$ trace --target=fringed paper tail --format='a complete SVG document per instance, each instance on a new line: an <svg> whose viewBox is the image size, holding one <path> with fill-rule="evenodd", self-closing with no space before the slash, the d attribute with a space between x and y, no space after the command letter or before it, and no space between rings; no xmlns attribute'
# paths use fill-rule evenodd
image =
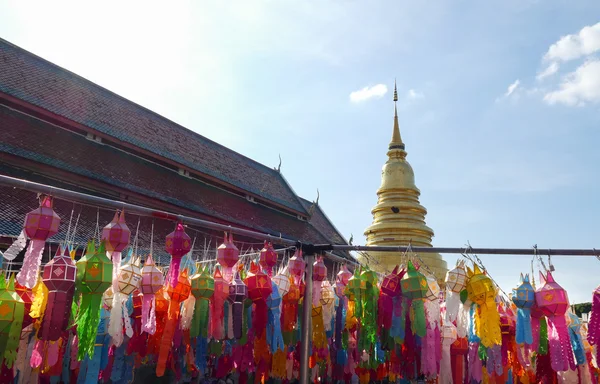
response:
<svg viewBox="0 0 600 384"><path fill-rule="evenodd" d="M518 308L517 312L516 329L516 334L515 339L517 344L521 344L525 343L531 345L533 342L533 337L530 310L526 308Z"/></svg>
<svg viewBox="0 0 600 384"><path fill-rule="evenodd" d="M39 271L41 263L43 251L45 246L45 241L33 239L28 246L21 269L17 275L17 280L21 285L31 289L35 286L39 277Z"/></svg>

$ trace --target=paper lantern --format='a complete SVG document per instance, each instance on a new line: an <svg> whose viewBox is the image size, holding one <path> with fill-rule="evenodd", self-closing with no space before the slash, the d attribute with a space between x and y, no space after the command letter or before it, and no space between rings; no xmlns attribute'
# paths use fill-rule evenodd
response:
<svg viewBox="0 0 600 384"><path fill-rule="evenodd" d="M422 273L418 272L410 260L408 263L407 271L403 277L402 282L402 295L411 300L426 298L428 290L428 285L426 277Z"/></svg>
<svg viewBox="0 0 600 384"><path fill-rule="evenodd" d="M43 252L46 240L57 233L60 223L60 217L53 211L53 202L51 197L45 196L42 201L40 207L28 213L25 218L24 230L26 234L31 241L27 249L21 269L17 275L17 280L19 284L28 288L32 289L37 282Z"/></svg>
<svg viewBox="0 0 600 384"><path fill-rule="evenodd" d="M121 211L121 214L117 211L114 216L113 220L102 229L101 239L104 243L107 251L107 255L113 262L113 277L112 275L113 292L117 292L119 290L117 285L118 281L119 270L121 265L122 252L129 244L131 232L128 227L125 221L124 211Z"/></svg>
<svg viewBox="0 0 600 384"><path fill-rule="evenodd" d="M168 316L160 345L159 353L157 361L156 372L157 377L162 377L166 369L167 360L172 348L173 337L175 334L179 319L181 303L187 299L191 292L191 284L188 277L188 272L185 268L179 275L175 285L167 284L167 293L170 299L168 311Z"/></svg>
<svg viewBox="0 0 600 384"><path fill-rule="evenodd" d="M168 279L171 286L175 286L178 281L181 258L191 250L191 239L185 232L184 225L180 222L176 224L176 229L171 233L166 236L165 250L172 256L169 268L169 274L170 278Z"/></svg>
<svg viewBox="0 0 600 384"><path fill-rule="evenodd" d="M302 256L302 251L297 249L293 255L288 262L288 269L291 275L294 279L297 285L298 284L304 275L306 268L306 264Z"/></svg>
<svg viewBox="0 0 600 384"><path fill-rule="evenodd" d="M283 307L282 312L282 331L285 343L289 345L293 343L294 335L294 331L296 327L298 318L298 303L301 297L299 286L296 283L292 277L289 277L289 289L286 294L282 296Z"/></svg>
<svg viewBox="0 0 600 384"><path fill-rule="evenodd" d="M74 262L71 258L67 248L62 253L62 248L59 246L56 254L53 259L46 264L43 269L42 278L43 282L48 289L48 299L44 315L38 335L39 339L47 341L55 341L59 339L63 331L66 330L71 313L71 308L73 299L77 269Z"/></svg>
<svg viewBox="0 0 600 384"><path fill-rule="evenodd" d="M521 283L519 287L513 290L512 300L517 307L516 334L516 341L519 345L523 343L532 344L533 342L533 338L531 320L531 308L535 303L535 291L529 280L529 276L527 273L524 277L521 273L520 280Z"/></svg>
<svg viewBox="0 0 600 384"><path fill-rule="evenodd" d="M261 249L259 259L259 264L266 270L268 275L272 277L272 272L273 268L277 263L277 258L278 256L271 243L266 241L265 240L263 249Z"/></svg>
<svg viewBox="0 0 600 384"><path fill-rule="evenodd" d="M114 293L113 292L112 287L110 287L104 292L103 297L103 305L109 310L111 310L112 309Z"/></svg>
<svg viewBox="0 0 600 384"><path fill-rule="evenodd" d="M337 275L337 280L341 282L343 285L347 285L349 280L353 275L352 272L350 272L345 264L343 264L340 270Z"/></svg>
<svg viewBox="0 0 600 384"><path fill-rule="evenodd" d="M270 347L270 350L273 355L277 351L283 351L285 348L282 332L281 321L281 310L282 296L277 285L272 280L272 292L267 300L267 304L269 308L269 315L267 329L267 341Z"/></svg>
<svg viewBox="0 0 600 384"><path fill-rule="evenodd" d="M384 277L381 284L381 292L378 304L379 325L381 328L389 331L391 328L394 315L394 299L401 295L401 280L406 271L402 269L399 272L399 266L395 266L392 272Z"/></svg>
<svg viewBox="0 0 600 384"><path fill-rule="evenodd" d="M0 365L2 361L7 368L11 368L15 362L17 357L17 350L19 346L23 319L24 315L24 303L15 290L14 283L14 277L11 276L7 284L5 278L4 273L0 273Z"/></svg>
<svg viewBox="0 0 600 384"><path fill-rule="evenodd" d="M334 313L335 301L335 295L334 288L328 280L325 280L321 286L321 294L320 303L323 308L322 312L323 316L323 320L326 332L331 330L331 321L333 317Z"/></svg>
<svg viewBox="0 0 600 384"><path fill-rule="evenodd" d="M446 299L446 320L450 322L456 321L462 305L463 305L460 298L460 292L464 290L466 286L467 276L463 260L458 260L455 268L447 272L445 280L447 292Z"/></svg>
<svg viewBox="0 0 600 384"><path fill-rule="evenodd" d="M217 261L221 266L223 275L226 281L229 282L233 279L233 268L239 260L239 251L233 242L233 237L231 233L229 234L229 238L227 237L227 233L225 233L224 238L224 242L217 249Z"/></svg>
<svg viewBox="0 0 600 384"><path fill-rule="evenodd" d="M120 346L124 340L123 333L123 327L125 326L127 336L130 338L133 336L133 329L131 325L129 313L125 304L130 294L139 287L142 279L142 273L136 258L130 263L120 268L117 278L117 291L113 293L113 303L111 312L108 332L112 339L113 343L116 347Z"/></svg>
<svg viewBox="0 0 600 384"><path fill-rule="evenodd" d="M164 277L162 271L155 266L151 253L147 258L141 270L140 292L143 294L142 307L142 331L152 335L156 332L156 294L164 284Z"/></svg>
<svg viewBox="0 0 600 384"><path fill-rule="evenodd" d="M190 336L195 337L200 336L207 337L208 333L209 307L209 299L214 295L214 280L208 271L207 267L199 268L197 273L191 279L191 291L196 299L194 314L192 324L190 330Z"/></svg>
<svg viewBox="0 0 600 384"><path fill-rule="evenodd" d="M265 330L268 318L268 308L266 302L267 298L272 294L272 285L269 276L262 272L254 262L251 262L251 268L245 280L245 282L248 288L248 297L254 302L256 315L253 324L253 328L255 328L255 335L260 338Z"/></svg>
<svg viewBox="0 0 600 384"><path fill-rule="evenodd" d="M288 267L286 265L276 276L272 277L272 281L277 285L279 292L282 297L286 295L289 290L290 286L290 276L288 271Z"/></svg>
<svg viewBox="0 0 600 384"><path fill-rule="evenodd" d="M540 273L540 278L542 285L535 293L536 302L538 307L548 319L548 341L552 370L559 372L576 369L569 333L566 322L565 315L569 307L569 301L567 293L554 279L551 272L549 270L546 276Z"/></svg>
<svg viewBox="0 0 600 384"><path fill-rule="evenodd" d="M33 290L21 285L15 281L15 290L19 296L20 296L24 303L24 317L22 326L24 330L26 328L33 323L33 319L30 315L30 313L34 297Z"/></svg>
<svg viewBox="0 0 600 384"><path fill-rule="evenodd" d="M229 285L229 292L228 299L232 306L233 325L234 339L240 339L243 334L242 330L244 302L248 295L248 289L241 279L239 271L237 272L233 281Z"/></svg>
<svg viewBox="0 0 600 384"><path fill-rule="evenodd" d="M455 293L459 293L466 287L467 276L463 260L458 260L456 266L451 270L447 272L445 280L446 288L450 291Z"/></svg>
<svg viewBox="0 0 600 384"><path fill-rule="evenodd" d="M87 352L91 359L94 353L94 344L98 326L103 293L111 286L113 265L107 257L104 241L97 250L91 241L84 256L76 263L77 270L76 283L77 289L81 294L80 310L77 323L77 332L79 340L78 359L82 360Z"/></svg>
<svg viewBox="0 0 600 384"><path fill-rule="evenodd" d="M502 341L500 326L500 319L495 300L497 291L495 286L491 279L481 271L477 265L474 265L474 269L467 268L467 272L468 280L466 286L467 293L470 300L478 305L479 309L476 313L477 334L481 340L481 344L485 347L491 347L494 345L500 345Z"/></svg>
<svg viewBox="0 0 600 384"><path fill-rule="evenodd" d="M381 284L381 292L387 295L392 298L399 296L401 293L401 280L404 275L407 272L403 269L399 271L399 266L396 266L393 271L389 274L385 276Z"/></svg>
<svg viewBox="0 0 600 384"><path fill-rule="evenodd" d="M440 288L436 278L433 276L428 276L426 277L428 285L428 288L426 296L427 300L434 301L439 301L440 299Z"/></svg>
<svg viewBox="0 0 600 384"><path fill-rule="evenodd" d="M313 283L313 291L312 298L313 306L320 306L321 286L322 282L327 278L327 268L323 262L323 258L319 256L313 264L313 273L312 277Z"/></svg>
<svg viewBox="0 0 600 384"><path fill-rule="evenodd" d="M590 345L597 346L600 344L600 285L594 289L593 294L592 303L592 307L589 319L588 328L587 340ZM600 361L600 355L597 355L597 361ZM596 351L600 351L600 348L596 347Z"/></svg>
<svg viewBox="0 0 600 384"><path fill-rule="evenodd" d="M222 340L225 338L224 327L224 304L229 295L229 283L224 279L220 268L216 267L213 275L214 283L213 306L211 313L211 326L213 339Z"/></svg>

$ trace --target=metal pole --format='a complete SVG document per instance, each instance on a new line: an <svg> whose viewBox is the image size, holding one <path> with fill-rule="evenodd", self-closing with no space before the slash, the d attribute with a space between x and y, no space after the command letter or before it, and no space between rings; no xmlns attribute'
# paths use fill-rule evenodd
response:
<svg viewBox="0 0 600 384"><path fill-rule="evenodd" d="M304 258L306 263L305 280L305 291L303 301L301 345L300 350L301 357L300 364L300 384L307 384L310 382L309 363L309 356L311 337L310 338L311 333L312 297L313 284L312 275L314 256L312 253L306 253Z"/></svg>
<svg viewBox="0 0 600 384"><path fill-rule="evenodd" d="M417 247L411 246L411 251L415 253L437 253L460 254L467 252L471 254L485 254L508 255L537 255L580 256L600 256L600 249L555 249L527 248L523 249L499 248L459 248L437 247ZM318 248L327 247L328 250L353 251L371 251L394 252L404 253L408 248L405 246L368 246L334 245L314 245Z"/></svg>

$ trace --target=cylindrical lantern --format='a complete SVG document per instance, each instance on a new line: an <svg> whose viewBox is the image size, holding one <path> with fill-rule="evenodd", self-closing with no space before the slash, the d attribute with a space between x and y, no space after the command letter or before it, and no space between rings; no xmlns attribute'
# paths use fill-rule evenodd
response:
<svg viewBox="0 0 600 384"><path fill-rule="evenodd" d="M463 260L458 260L455 268L447 272L445 280L447 292L446 299L446 317L447 321L452 322L456 321L457 317L462 305L460 298L460 293L466 286L467 276Z"/></svg>
<svg viewBox="0 0 600 384"><path fill-rule="evenodd" d="M260 252L259 260L259 264L266 270L268 275L272 277L272 272L273 268L277 263L277 254L270 242L265 241L263 249Z"/></svg>
<svg viewBox="0 0 600 384"><path fill-rule="evenodd" d="M3 356L3 363L7 368L11 368L15 362L17 357L17 350L20 342L20 338L24 313L24 303L15 290L14 283L14 277L11 276L7 284L4 273L0 273L0 339L5 341L2 352L0 356Z"/></svg>
<svg viewBox="0 0 600 384"><path fill-rule="evenodd" d="M422 337L426 335L426 323L424 305L424 300L427 296L428 290L429 289L427 280L425 276L417 270L411 261L408 261L407 271L402 280L402 294L404 296L412 301L410 310L413 315L413 328L416 334Z"/></svg>
<svg viewBox="0 0 600 384"><path fill-rule="evenodd" d="M282 330L285 344L289 345L293 343L298 317L298 303L301 297L299 286L295 282L291 276L289 279L289 288L287 293L282 296L283 307L282 318Z"/></svg>
<svg viewBox="0 0 600 384"><path fill-rule="evenodd" d="M131 293L139 287L142 279L141 269L138 264L139 262L136 258L134 261L120 268L117 278L117 292L114 292L112 309L110 317L109 329L109 333L115 346L119 347L124 340L123 335L123 326L125 326L127 336L130 338L133 336L133 330L125 303Z"/></svg>
<svg viewBox="0 0 600 384"><path fill-rule="evenodd" d="M399 266L396 266L392 272L385 276L381 284L381 293L379 297L378 307L379 325L382 329L389 331L391 329L394 309L394 299L400 296L401 292L401 279L405 272L404 270L399 271Z"/></svg>
<svg viewBox="0 0 600 384"><path fill-rule="evenodd" d="M477 333L480 337L482 346L489 347L501 344L501 340L500 319L495 300L497 292L496 288L492 280L475 265L473 271L467 269L468 280L466 286L469 300L479 305L479 310L476 314L477 318Z"/></svg>
<svg viewBox="0 0 600 384"><path fill-rule="evenodd" d="M90 242L84 256L76 263L77 271L76 282L77 290L82 294L81 298L79 315L77 323L77 332L79 340L78 359L81 360L85 357L86 353L92 358L94 353L94 345L99 321L103 293L111 286L113 263L107 258L104 242L102 242L99 248L95 249L94 243Z"/></svg>
<svg viewBox="0 0 600 384"><path fill-rule="evenodd" d="M322 257L318 257L316 261L313 264L313 273L312 277L313 283L313 294L312 296L313 306L320 306L321 288L322 283L327 277L327 268L324 263Z"/></svg>
<svg viewBox="0 0 600 384"><path fill-rule="evenodd" d="M151 253L147 258L141 271L142 278L140 284L140 290L143 296L142 307L142 331L152 335L156 332L156 294L160 289L163 286L164 280L163 272L155 266Z"/></svg>
<svg viewBox="0 0 600 384"><path fill-rule="evenodd" d="M290 277L287 266L276 275L277 276L272 277L272 281L277 285L279 292L282 297L286 295L289 290L290 286Z"/></svg>
<svg viewBox="0 0 600 384"><path fill-rule="evenodd" d="M66 330L70 316L74 292L77 269L66 247L63 254L60 245L53 259L44 266L43 270L42 279L49 291L47 303L42 322L38 335L39 340L54 341L59 339L63 331Z"/></svg>
<svg viewBox="0 0 600 384"><path fill-rule="evenodd" d="M117 283L121 259L121 253L129 244L131 232L128 227L125 221L124 211L121 211L121 214L117 211L114 216L113 220L103 228L101 240L105 242L108 257L113 261L113 293L118 291Z"/></svg>
<svg viewBox="0 0 600 384"><path fill-rule="evenodd" d="M179 273L181 258L191 250L191 239L185 232L184 225L180 222L176 224L176 229L171 233L166 236L166 243L165 247L167 252L172 256L169 268L169 283L173 286L176 286Z"/></svg>
<svg viewBox="0 0 600 384"><path fill-rule="evenodd" d="M231 233L227 237L227 233L225 233L224 238L224 242L217 249L217 260L222 268L223 278L228 282L232 281L233 277L233 268L239 260L239 251L233 242L233 237Z"/></svg>
<svg viewBox="0 0 600 384"><path fill-rule="evenodd" d="M25 218L24 231L31 241L27 249L21 269L17 275L17 280L19 284L28 288L32 289L37 282L44 246L47 239L57 233L60 223L60 217L53 211L53 202L51 197L45 196L42 201L40 207L28 213Z"/></svg>
<svg viewBox="0 0 600 384"><path fill-rule="evenodd" d="M247 286L243 282L240 277L239 271L235 274L235 278L229 285L229 294L228 299L232 306L233 326L234 338L239 340L242 336L242 325L243 315L244 301L247 297Z"/></svg>
<svg viewBox="0 0 600 384"><path fill-rule="evenodd" d="M272 291L271 281L268 275L261 271L255 263L251 261L251 267L245 281L248 288L248 297L252 300L255 305L255 310L256 314L254 319L256 324L253 323L253 328L255 328L255 336L260 338L265 330L268 319L268 307L266 303L267 298L271 295Z"/></svg>
<svg viewBox="0 0 600 384"><path fill-rule="evenodd" d="M521 274L521 283L513 292L512 300L517 307L516 334L515 339L518 344L524 344L522 343L533 344L533 338L531 320L531 308L535 303L535 291L529 280L529 274L525 275Z"/></svg>
<svg viewBox="0 0 600 384"><path fill-rule="evenodd" d="M167 359L172 348L172 343L179 319L180 309L181 303L187 299L191 292L191 286L186 268L180 274L175 285L167 284L167 292L170 298L167 320L160 345L159 355L157 361L156 374L159 378L163 376L166 368Z"/></svg>
<svg viewBox="0 0 600 384"><path fill-rule="evenodd" d="M225 280L221 271L220 268L216 267L213 276L214 285L213 304L213 309L211 312L211 333L214 339L221 340L225 338L224 327L224 304L229 295L229 285Z"/></svg>
<svg viewBox="0 0 600 384"><path fill-rule="evenodd" d="M203 268L199 268L198 273L191 277L191 291L196 299L193 321L190 330L190 336L195 337L199 336L208 337L209 301L212 297L215 289L215 283L213 278L210 274L207 267Z"/></svg>

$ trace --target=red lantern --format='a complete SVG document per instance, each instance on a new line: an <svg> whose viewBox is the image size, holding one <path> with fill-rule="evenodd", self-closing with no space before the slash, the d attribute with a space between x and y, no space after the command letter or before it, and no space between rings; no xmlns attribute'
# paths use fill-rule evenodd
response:
<svg viewBox="0 0 600 384"><path fill-rule="evenodd" d="M101 240L104 240L107 251L111 253L116 252L122 252L129 244L131 232L128 227L125 221L124 211L122 211L120 215L116 211L112 221L103 228Z"/></svg>
<svg viewBox="0 0 600 384"><path fill-rule="evenodd" d="M274 249L271 243L267 243L265 240L263 249L260 252L259 260L259 264L266 270L268 275L272 277L272 272L273 268L277 263L277 254Z"/></svg>
<svg viewBox="0 0 600 384"><path fill-rule="evenodd" d="M24 230L26 234L31 240L24 258L23 265L17 276L17 280L19 284L28 288L32 289L37 282L42 255L46 240L58 232L60 222L60 218L54 211L51 197L45 196L40 207L27 214L25 218Z"/></svg>
<svg viewBox="0 0 600 384"><path fill-rule="evenodd" d="M63 331L67 329L74 292L77 269L66 247L62 255L60 245L54 258L44 266L42 277L44 283L49 290L47 304L38 337L42 340L55 341L59 339Z"/></svg>
<svg viewBox="0 0 600 384"><path fill-rule="evenodd" d="M313 273L312 277L313 283L313 293L312 298L313 302L313 306L317 307L320 306L321 291L321 287L322 283L327 277L327 268L324 263L322 257L318 257L316 261L313 264Z"/></svg>
<svg viewBox="0 0 600 384"><path fill-rule="evenodd" d="M217 249L217 260L223 269L224 276L225 280L229 282L232 281L233 275L232 269L239 260L239 251L233 242L233 238L231 232L228 239L226 232L224 235L224 242Z"/></svg>
<svg viewBox="0 0 600 384"><path fill-rule="evenodd" d="M169 283L174 287L177 283L179 273L181 258L191 250L191 239L185 232L183 224L178 222L175 231L166 236L166 250L172 257L169 269Z"/></svg>
<svg viewBox="0 0 600 384"><path fill-rule="evenodd" d="M224 305L225 301L229 296L229 284L224 279L221 270L217 267L214 272L213 277L214 282L213 305L211 312L211 319L212 335L215 340L221 340L225 338L223 322L224 322Z"/></svg>
<svg viewBox="0 0 600 384"><path fill-rule="evenodd" d="M266 301L272 293L272 285L271 280L268 275L261 271L259 267L253 262L251 262L251 268L245 280L245 282L248 288L248 297L255 303L255 318L253 324L253 328L256 324L256 337L260 338L265 330L268 318L268 308Z"/></svg>

